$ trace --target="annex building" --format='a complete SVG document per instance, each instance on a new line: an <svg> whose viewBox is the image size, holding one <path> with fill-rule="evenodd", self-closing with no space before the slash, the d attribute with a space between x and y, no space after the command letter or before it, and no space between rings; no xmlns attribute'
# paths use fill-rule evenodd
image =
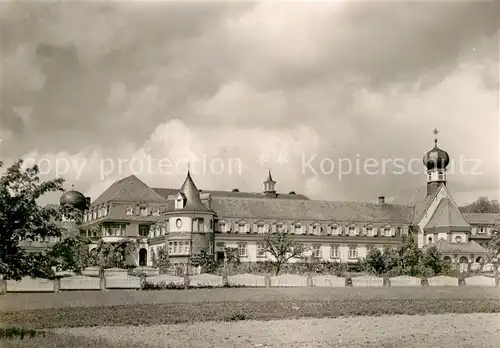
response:
<svg viewBox="0 0 500 348"><path fill-rule="evenodd" d="M423 162L427 170L425 187L404 190L390 202L379 196L378 202L344 202L312 200L303 195L292 192L285 194L278 192L270 171L264 183L262 192L254 193L248 192L199 190L189 172L180 188L160 188L150 187L134 175L118 180L93 201L76 191L65 192L60 199L60 205L71 204L82 211L84 224L81 231L95 242L93 249L100 239L111 243L126 238L134 238L138 244L136 262L140 265L150 265L159 248L166 248L173 264L188 263L189 256L205 250L217 260L224 260L226 248L237 248L241 262L256 262L269 258L260 244L262 234L285 231L310 247L311 254L326 261L355 262L367 255L370 249L399 245L402 236L410 233L417 237L419 247L426 248L430 245L436 245L442 254L456 263L481 262L486 255L486 247L491 235L491 231L500 214L462 214L447 187L446 168L450 161L448 153L438 147L436 138L434 147L424 155Z"/></svg>

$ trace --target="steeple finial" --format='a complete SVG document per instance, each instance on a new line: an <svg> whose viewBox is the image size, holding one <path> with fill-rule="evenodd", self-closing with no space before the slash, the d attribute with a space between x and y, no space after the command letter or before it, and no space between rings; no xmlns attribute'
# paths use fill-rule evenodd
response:
<svg viewBox="0 0 500 348"><path fill-rule="evenodd" d="M438 138L439 130L436 128L435 127L433 131L434 137L435 146L437 146Z"/></svg>
<svg viewBox="0 0 500 348"><path fill-rule="evenodd" d="M190 161L188 161L188 165L187 168L188 166L187 170L187 174L190 175Z"/></svg>
<svg viewBox="0 0 500 348"><path fill-rule="evenodd" d="M73 191L75 187L75 185L74 184L71 185L72 189Z"/></svg>

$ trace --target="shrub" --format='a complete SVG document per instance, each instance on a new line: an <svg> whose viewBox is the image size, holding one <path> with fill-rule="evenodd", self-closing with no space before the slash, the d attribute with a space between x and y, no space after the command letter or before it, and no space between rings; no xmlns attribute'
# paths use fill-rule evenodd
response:
<svg viewBox="0 0 500 348"><path fill-rule="evenodd" d="M12 328L0 328L0 339L18 339L18 338L22 340L26 337L28 337L32 338L36 336L45 336L45 331L30 329L19 328L15 327L10 327Z"/></svg>

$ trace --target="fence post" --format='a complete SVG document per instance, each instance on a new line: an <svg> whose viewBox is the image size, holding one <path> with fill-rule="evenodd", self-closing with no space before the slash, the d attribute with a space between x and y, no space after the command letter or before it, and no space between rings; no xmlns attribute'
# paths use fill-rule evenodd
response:
<svg viewBox="0 0 500 348"><path fill-rule="evenodd" d="M2 279L0 279L0 295L8 293L7 292L7 282L2 276Z"/></svg>
<svg viewBox="0 0 500 348"><path fill-rule="evenodd" d="M99 271L100 285L100 291L105 291L106 289L106 280L103 268L102 270Z"/></svg>
<svg viewBox="0 0 500 348"><path fill-rule="evenodd" d="M391 285L390 278L386 276L384 276L383 279L383 286L390 287Z"/></svg>
<svg viewBox="0 0 500 348"><path fill-rule="evenodd" d="M60 277L56 277L54 280L54 287L53 289L54 293L58 293L60 291L60 287L61 279Z"/></svg>
<svg viewBox="0 0 500 348"><path fill-rule="evenodd" d="M266 288L270 288L271 286L271 281L270 276L271 275L267 274L265 276L265 286Z"/></svg>
<svg viewBox="0 0 500 348"><path fill-rule="evenodd" d="M312 274L308 273L307 278L307 287L313 287L313 283Z"/></svg>

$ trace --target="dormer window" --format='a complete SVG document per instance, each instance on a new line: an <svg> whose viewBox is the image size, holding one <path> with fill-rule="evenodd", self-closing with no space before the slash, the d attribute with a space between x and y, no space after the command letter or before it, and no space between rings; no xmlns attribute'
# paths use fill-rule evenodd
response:
<svg viewBox="0 0 500 348"><path fill-rule="evenodd" d="M356 236L356 228L352 226L350 227L349 228L349 236Z"/></svg>
<svg viewBox="0 0 500 348"><path fill-rule="evenodd" d="M313 225L313 234L316 235L320 235L321 231L321 226L319 225Z"/></svg>
<svg viewBox="0 0 500 348"><path fill-rule="evenodd" d="M86 214L84 214L83 218L83 222L87 222L87 219L88 215Z"/></svg>
<svg viewBox="0 0 500 348"><path fill-rule="evenodd" d="M277 224L276 227L276 231L279 233L284 232L284 225L282 224Z"/></svg>
<svg viewBox="0 0 500 348"><path fill-rule="evenodd" d="M202 218L194 218L192 221L192 231L195 232L204 232L204 219Z"/></svg>
<svg viewBox="0 0 500 348"><path fill-rule="evenodd" d="M366 230L366 235L369 236L373 236L373 227L367 227Z"/></svg>
<svg viewBox="0 0 500 348"><path fill-rule="evenodd" d="M103 216L107 216L108 214L108 208L106 205L103 209Z"/></svg>
<svg viewBox="0 0 500 348"><path fill-rule="evenodd" d="M246 231L246 225L247 227L246 223L239 223L238 226L238 232L241 233L245 233Z"/></svg>
<svg viewBox="0 0 500 348"><path fill-rule="evenodd" d="M331 234L333 235L337 235L339 234L339 230L338 226L334 225L335 226L331 226Z"/></svg>
<svg viewBox="0 0 500 348"><path fill-rule="evenodd" d="M294 227L294 233L297 234L301 234L302 232L302 226L299 224L295 224Z"/></svg>
<svg viewBox="0 0 500 348"><path fill-rule="evenodd" d="M148 208L146 207L140 207L140 216L147 216L148 214Z"/></svg>
<svg viewBox="0 0 500 348"><path fill-rule="evenodd" d="M159 213L159 209L155 209L152 211L152 215L155 216L159 216L160 214Z"/></svg>
<svg viewBox="0 0 500 348"><path fill-rule="evenodd" d="M461 243L462 241L462 237L460 236L456 236L455 239L456 244L457 243Z"/></svg>
<svg viewBox="0 0 500 348"><path fill-rule="evenodd" d="M263 233L265 232L265 228L264 224L261 223L257 225L257 233Z"/></svg>
<svg viewBox="0 0 500 348"><path fill-rule="evenodd" d="M384 236L387 237L391 237L392 233L391 232L391 228L389 227L385 227L384 230Z"/></svg>
<svg viewBox="0 0 500 348"><path fill-rule="evenodd" d="M133 209L132 207L128 207L126 210L126 215L129 216L133 215L134 214Z"/></svg>
<svg viewBox="0 0 500 348"><path fill-rule="evenodd" d="M97 218L97 212L94 210L92 213L92 218L95 219Z"/></svg>
<svg viewBox="0 0 500 348"><path fill-rule="evenodd" d="M101 218L102 210L103 209L98 209L97 213L97 217L100 218Z"/></svg>
<svg viewBox="0 0 500 348"><path fill-rule="evenodd" d="M486 231L485 227L479 227L478 229L478 233L480 234L484 234Z"/></svg>

